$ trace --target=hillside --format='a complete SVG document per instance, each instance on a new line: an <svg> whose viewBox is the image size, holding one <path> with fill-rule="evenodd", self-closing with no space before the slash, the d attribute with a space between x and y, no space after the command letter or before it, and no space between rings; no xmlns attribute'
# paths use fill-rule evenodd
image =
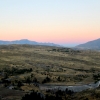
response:
<svg viewBox="0 0 100 100"><path fill-rule="evenodd" d="M59 46L57 47L61 46L53 43L40 43L35 41L31 41L27 39L23 39L21 40L10 41L6 41L0 40L0 45L4 45L15 44L25 44L34 45L38 45L51 46Z"/></svg>
<svg viewBox="0 0 100 100"><path fill-rule="evenodd" d="M90 41L86 43L82 44L79 45L74 48L81 49L89 49L96 50L100 50L100 39L95 39L97 40Z"/></svg>
<svg viewBox="0 0 100 100"><path fill-rule="evenodd" d="M31 92L32 90L41 92L45 94L49 94L44 90L40 90L40 86L38 85L45 86L50 86L50 87L55 85L56 86L75 86L80 85L89 84L93 82L98 81L100 77L100 52L86 50L84 51L79 50L75 50L68 48L57 47L47 46L27 45L20 45L16 44L18 45L0 45L0 81L1 85L0 90L0 95L2 96L3 100L21 100L17 98L21 98L24 94ZM86 100L84 99L86 98L78 94L72 96L75 96L73 97L69 96L66 98L72 98L67 100ZM77 97L77 98L81 98L83 97L83 99L73 99ZM12 88L13 87L15 88L12 90L8 88ZM17 90L21 92L18 93ZM51 91L50 94L52 96ZM64 99L62 100L66 100L67 99ZM87 97L90 98L90 96ZM13 96L12 94L13 91Z"/></svg>

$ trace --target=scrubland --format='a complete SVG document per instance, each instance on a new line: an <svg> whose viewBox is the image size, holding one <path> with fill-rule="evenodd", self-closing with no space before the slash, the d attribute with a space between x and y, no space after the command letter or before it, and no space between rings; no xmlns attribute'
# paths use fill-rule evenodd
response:
<svg viewBox="0 0 100 100"><path fill-rule="evenodd" d="M89 83L98 81L100 78L100 53L99 51L85 50L76 50L69 48L57 47L43 46L23 45L4 45L0 46L0 78L1 86L0 94L2 97L8 100L12 100L15 99L17 100L21 98L22 96L23 95L18 95L18 90L19 92L19 94L23 94L28 93L33 90L38 91L40 91L38 85L38 84L51 85L76 85L89 84ZM10 92L5 96L5 89L8 89L8 91L15 91L18 96L12 96ZM8 88L9 86L13 86L14 88L13 90L9 90ZM89 96L88 100L92 100L92 98L93 97ZM74 96L76 98L78 98L79 93ZM81 97L84 99L75 99L76 100L85 100L84 97ZM4 94L2 93L1 92L2 91L4 91ZM84 91L83 93L84 95L83 96L85 95ZM74 99L70 99L70 100L74 100Z"/></svg>

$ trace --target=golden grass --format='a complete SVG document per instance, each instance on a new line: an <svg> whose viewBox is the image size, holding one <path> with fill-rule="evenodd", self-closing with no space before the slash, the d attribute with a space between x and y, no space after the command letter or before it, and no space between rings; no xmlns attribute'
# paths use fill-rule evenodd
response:
<svg viewBox="0 0 100 100"><path fill-rule="evenodd" d="M57 77L60 76L61 76L63 80L63 78L66 78L65 82L71 82L69 83L76 81L76 79L72 78L76 75L88 75L88 77L84 78L81 79L83 80L77 80L77 82L83 81L88 82L94 81L91 76L96 73L99 73L100 69L100 52L92 51L86 51L74 52L73 50L68 52L57 51L53 51L53 49L57 49L61 50L62 48L55 47L41 46L22 45L10 45L8 46L0 46L0 68L1 70L6 67L7 68L15 67L18 68L32 68L33 70L33 72L36 78L41 82L47 75L41 74L43 72L47 73L51 73L51 77L50 75L52 81L50 82L55 82L57 81ZM28 73L28 74L19 75L19 77L24 78L24 76L28 76L32 73ZM92 72L91 69L94 68L95 70L95 72ZM56 77L54 80L53 77ZM63 81L62 82L63 84Z"/></svg>

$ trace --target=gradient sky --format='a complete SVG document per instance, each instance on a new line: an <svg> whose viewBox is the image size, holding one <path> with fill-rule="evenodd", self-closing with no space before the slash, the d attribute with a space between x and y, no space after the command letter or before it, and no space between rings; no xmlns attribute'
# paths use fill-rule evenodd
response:
<svg viewBox="0 0 100 100"><path fill-rule="evenodd" d="M73 45L82 43L95 39L100 38L100 0L0 0L0 40L12 40L27 39L39 42L51 42L59 44Z"/></svg>

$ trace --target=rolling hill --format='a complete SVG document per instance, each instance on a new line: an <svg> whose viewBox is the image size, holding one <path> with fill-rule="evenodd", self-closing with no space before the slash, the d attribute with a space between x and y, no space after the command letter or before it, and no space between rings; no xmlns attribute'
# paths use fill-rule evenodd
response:
<svg viewBox="0 0 100 100"><path fill-rule="evenodd" d="M75 48L80 49L84 49L82 50L87 49L96 50L100 50L100 37L99 39L93 40L83 44L81 44L75 47Z"/></svg>
<svg viewBox="0 0 100 100"><path fill-rule="evenodd" d="M33 41L31 41L27 39L22 39L20 40L10 41L6 41L0 40L0 45L4 45L15 44L25 44L34 45L38 45L51 46L57 46L57 47L61 46L53 43L41 43Z"/></svg>

